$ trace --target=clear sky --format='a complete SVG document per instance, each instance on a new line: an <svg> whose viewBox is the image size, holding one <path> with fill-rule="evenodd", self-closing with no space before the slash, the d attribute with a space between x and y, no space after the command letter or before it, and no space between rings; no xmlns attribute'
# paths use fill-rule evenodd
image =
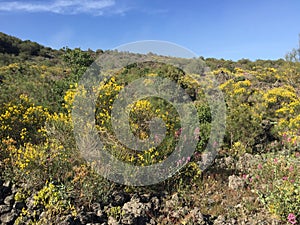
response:
<svg viewBox="0 0 300 225"><path fill-rule="evenodd" d="M199 56L237 60L243 58L254 59L274 59L283 58L285 54L293 48L298 48L298 35L300 31L300 0L157 0L26 0L0 0L0 31L20 38L24 40L28 39L58 49L65 46L72 48L77 47L84 49L112 49L125 43L144 40L159 40L173 42L189 49Z"/></svg>

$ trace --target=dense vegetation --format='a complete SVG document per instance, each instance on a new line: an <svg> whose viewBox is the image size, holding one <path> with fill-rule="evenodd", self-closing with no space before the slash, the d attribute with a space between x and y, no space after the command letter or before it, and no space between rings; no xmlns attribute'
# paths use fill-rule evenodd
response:
<svg viewBox="0 0 300 225"><path fill-rule="evenodd" d="M137 193L167 193L161 201L160 215L151 215L157 223L173 222L178 223L189 223L188 212L180 211L185 205L191 208L200 207L202 213L210 215L214 218L224 214L228 218L248 217L260 211L266 212L266 216L274 217L284 223L294 224L300 221L300 178L297 173L300 169L300 63L281 59L275 61L269 60L258 60L254 62L246 59L235 62L210 58L189 59L173 58L153 55L155 59L172 60L177 66L152 62L137 64L131 64L124 68L114 70L127 60L135 58L142 60L144 55L111 51L96 51L66 48L59 50L54 50L30 41L24 41L0 32L0 169L2 179L11 181L21 188L15 195L15 201L23 202L33 196L34 204L43 208L44 213L41 218L39 210L24 207L16 220L15 224L22 224L29 221L33 224L53 223L64 215L71 214L75 220L82 208L89 209L94 202L100 202L104 205L112 205L105 215L120 220L122 216L122 209L112 203L112 193L125 192L130 195ZM120 143L114 135L110 118L112 103L122 88L137 78L168 77L187 91L197 108L200 129L197 134L199 139L195 153L190 159L181 159L188 163L171 178L159 184L143 187L126 186L114 183L102 177L93 170L93 164L84 160L80 155L75 142L71 115L75 93L81 76L97 57L105 54L109 59L112 77L99 84L99 96L96 103L97 109L95 115L99 135L105 144L105 149L123 161L141 166L145 166L163 161L172 151L177 143L181 132L179 117L174 107L162 99L154 98L145 98L133 104L129 121L132 132L141 139L147 139L150 135L150 129L146 122L155 117L161 118L167 125L166 136L161 145L149 149L141 153L136 153ZM203 65L203 60L212 71L207 76L215 77L224 96L226 104L226 132L222 145L218 148L219 153L212 166L202 172L197 164L209 140L212 119L211 109L203 92L192 75L180 68L189 68L192 72L194 67ZM244 184L236 190L228 189L228 177L234 175L241 179ZM175 193L178 197L175 205L163 205ZM175 218L171 216L171 211L179 211L179 217ZM249 202L249 197L258 197L259 201ZM244 160L248 156L252 160Z"/></svg>

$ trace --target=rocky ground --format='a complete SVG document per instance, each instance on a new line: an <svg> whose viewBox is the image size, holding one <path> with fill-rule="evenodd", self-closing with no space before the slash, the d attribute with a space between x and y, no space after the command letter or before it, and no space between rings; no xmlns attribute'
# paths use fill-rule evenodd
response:
<svg viewBox="0 0 300 225"><path fill-rule="evenodd" d="M207 185L199 188L203 188L204 192L197 192L197 196L193 195L192 192L187 195L191 199L182 204L182 195L180 192L171 194L166 192L158 194L148 193L128 193L121 191L117 191L111 196L110 203L105 205L100 202L95 202L89 206L77 209L77 215L66 215L62 212L60 216L56 216L54 224L71 225L92 224L97 225L108 224L112 225L123 224L191 224L227 225L242 224L248 225L259 224L270 224L275 225L283 224L278 220L270 216L259 204L258 198L251 194L251 190L248 190L250 194L248 196L245 181L239 176L227 171L232 171L238 167L241 170L245 170L248 164L257 157L246 153L239 161L235 162L231 157L223 158L216 160L219 171L225 172L221 175L212 170L203 176ZM15 195L21 187L15 185L8 181L0 180L0 217L1 225L9 225L18 224L19 218L23 215L23 220L19 224L30 224L29 219L39 225L38 221L48 221L48 215L43 212L43 208L34 204L33 193L32 196L22 201L17 201ZM252 205L252 209L245 210L245 203ZM222 208L220 211L209 211L210 206L215 209ZM215 212L228 212L219 215ZM28 212L25 216L24 211ZM219 190L221 185L223 189ZM192 200L193 204L189 204ZM26 216L28 220L26 223Z"/></svg>

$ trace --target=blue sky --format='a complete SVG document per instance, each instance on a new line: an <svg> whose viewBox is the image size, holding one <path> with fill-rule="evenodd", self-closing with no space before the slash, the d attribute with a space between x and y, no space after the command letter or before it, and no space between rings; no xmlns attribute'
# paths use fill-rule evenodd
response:
<svg viewBox="0 0 300 225"><path fill-rule="evenodd" d="M120 45L130 42L145 40L159 40L172 42L187 48L194 52L199 56L237 60L243 58L254 59L274 59L283 58L285 54L293 48L298 47L298 35L300 31L300 0L294 0L184 0L82 0L0 0L0 31L24 39L28 39L58 49L65 46L72 48L76 47L96 49L112 49Z"/></svg>

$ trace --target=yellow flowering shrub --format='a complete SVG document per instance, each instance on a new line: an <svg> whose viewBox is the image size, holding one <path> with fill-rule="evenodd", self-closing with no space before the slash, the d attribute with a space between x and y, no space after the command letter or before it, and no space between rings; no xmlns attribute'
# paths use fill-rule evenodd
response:
<svg viewBox="0 0 300 225"><path fill-rule="evenodd" d="M279 72L278 73L278 69L271 67L269 67L257 66L253 68L253 72L252 70L251 73L257 80L261 82L265 82L270 84L271 83L276 83L274 82L279 81L282 79Z"/></svg>
<svg viewBox="0 0 300 225"><path fill-rule="evenodd" d="M106 83L105 81L100 84L98 88L99 94L98 100L96 104L96 120L100 127L106 127L107 129L112 126L110 125L111 113L112 106L114 101L117 97L120 90L123 89L124 85L116 82L116 81L115 77L110 78Z"/></svg>
<svg viewBox="0 0 300 225"><path fill-rule="evenodd" d="M220 89L225 93L225 98L227 106L227 119L226 123L227 127L226 131L227 131L226 139L230 147L234 147L232 143L239 142L247 148L250 149L254 146L255 142L255 138L263 132L260 126L263 118L261 113L264 109L261 103L261 92L254 86L253 82L247 79L241 80L236 80L233 78L220 85ZM237 69L236 72L242 72L241 69Z"/></svg>
<svg viewBox="0 0 300 225"><path fill-rule="evenodd" d="M51 220L57 216L62 217L60 216L66 214L64 215L70 214L73 216L77 216L77 212L75 208L71 203L70 199L68 197L68 190L66 190L66 186L62 185L55 185L51 182L47 182L44 186L37 194L33 196L35 206L36 205L38 205L43 207L45 212L44 216L40 218L40 222L42 223L46 223L51 221Z"/></svg>
<svg viewBox="0 0 300 225"><path fill-rule="evenodd" d="M45 123L50 114L47 109L43 108L42 106L38 106L31 102L26 95L21 95L17 102L11 102L4 104L0 111L0 139L13 138L19 146L25 143L30 142L34 144L42 142L45 138L45 131L44 129Z"/></svg>
<svg viewBox="0 0 300 225"><path fill-rule="evenodd" d="M51 179L58 181L61 181L65 179L67 175L67 172L72 170L71 160L75 157L73 153L67 150L60 144L55 140L46 140L45 142L38 145L29 143L25 143L24 145L20 146L16 146L14 141L10 139L11 140L2 140L1 146L5 151L5 157L4 162L6 163L7 171L11 173L9 178L20 182L22 181L31 180L30 186L37 187L45 182L46 180Z"/></svg>
<svg viewBox="0 0 300 225"><path fill-rule="evenodd" d="M287 85L271 89L266 92L263 96L263 98L265 101L267 105L267 107L279 107L283 105L281 104L287 103L291 103L291 102L296 100L297 98L297 96L294 88L288 85Z"/></svg>
<svg viewBox="0 0 300 225"><path fill-rule="evenodd" d="M298 96L294 87L287 85L271 89L265 92L263 96L266 109L267 116L273 118L276 122L275 129L278 134L282 139L282 143L291 147L292 145L297 146L299 142L300 135L299 131L300 127L300 119L299 115L300 111L300 100Z"/></svg>
<svg viewBox="0 0 300 225"><path fill-rule="evenodd" d="M299 86L300 70L299 66L296 65L298 64L288 63L287 64L280 68L278 72L279 72L279 79L283 82L287 84L296 88L300 87Z"/></svg>
<svg viewBox="0 0 300 225"><path fill-rule="evenodd" d="M111 152L116 156L121 156L123 160L140 165L148 165L152 163L157 163L173 151L174 144L176 143L174 136L176 129L180 129L179 119L178 115L173 106L164 100L156 97L152 97L141 99L123 109L129 114L129 123L131 131L134 135L140 139L148 139L150 136L150 126L149 121L155 118L158 118L162 120L166 127L166 138L161 140L159 136L155 137L155 142L160 143L156 148L150 148L142 153L136 153L122 144L114 137L111 124L111 114L112 106L120 91L124 88L123 80L120 80L119 77L113 77L100 85L98 100L96 104L96 122L101 138L106 145L104 148ZM156 77L158 74L150 73L149 77ZM150 80L145 79L146 85Z"/></svg>

